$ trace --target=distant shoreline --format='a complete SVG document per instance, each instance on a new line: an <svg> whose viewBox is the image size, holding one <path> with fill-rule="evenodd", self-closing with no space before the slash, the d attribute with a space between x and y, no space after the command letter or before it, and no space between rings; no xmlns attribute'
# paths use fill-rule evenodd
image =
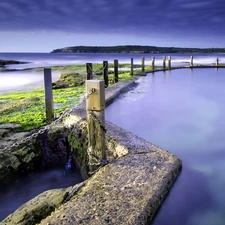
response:
<svg viewBox="0 0 225 225"><path fill-rule="evenodd" d="M120 46L75 46L56 49L50 52L51 53L130 53L134 54L149 53L153 54L172 53L180 53L178 54L187 53L225 53L225 48L190 48L170 47L163 47L149 46L129 45L124 45Z"/></svg>

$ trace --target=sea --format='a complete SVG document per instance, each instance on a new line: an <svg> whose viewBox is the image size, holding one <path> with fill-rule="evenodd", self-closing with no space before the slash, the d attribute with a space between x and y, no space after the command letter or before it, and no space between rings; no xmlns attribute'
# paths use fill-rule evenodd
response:
<svg viewBox="0 0 225 225"><path fill-rule="evenodd" d="M137 88L123 95L111 105L106 108L106 119L115 124L178 156L183 162L183 169L153 221L153 225L225 225L225 197L224 193L225 181L224 171L225 167L225 124L224 120L225 110L225 69L221 68L199 68L197 69L183 69L161 72L150 73L138 80L139 84ZM172 65L189 65L191 56L194 56L194 64L200 64L209 65L216 62L217 57L220 64L225 64L225 54L121 54L103 54L43 53L0 53L0 59L15 60L29 62L25 64L9 65L8 69L16 69L18 71L0 72L0 94L16 90L20 90L43 85L43 71L29 70L22 70L26 68L49 67L59 65L94 63L101 63L106 60L111 64L115 58L121 63L129 63L132 57L135 64L141 64L141 59L145 56L145 63L151 65L152 55L156 60L156 65L162 65L162 57L171 55ZM6 189L0 199L0 220L9 214L27 199L19 198L15 200L15 196L19 197L23 195L24 190L30 193L29 197L34 196L32 188L37 185L31 175L31 180L24 182L25 188L22 183L18 193L15 188L10 188L8 193ZM55 179L61 179L61 169L57 172L53 171ZM53 71L55 79L62 71ZM11 201L16 201L16 206L11 207ZM40 176L45 180L45 173ZM47 179L53 175L47 175Z"/></svg>
<svg viewBox="0 0 225 225"><path fill-rule="evenodd" d="M55 66L69 65L76 64L84 64L84 72L85 70L85 63L102 63L103 61L107 61L111 64L116 59L121 63L130 63L132 57L135 64L140 64L143 57L145 58L145 65L151 65L151 61L153 56L155 57L155 64L159 66L162 65L163 57L166 56L166 57L171 56L172 60L172 66L185 66L189 65L191 56L195 57L193 59L194 64L201 64L208 65L214 63L215 65L217 57L219 58L219 62L225 64L225 54L177 54L179 53L170 54L166 53L162 54L158 54L154 53L150 54L140 54L118 53L0 53L0 59L7 60L15 60L24 62L28 62L24 64L16 64L7 66L8 69L14 69L18 71L14 71L0 72L0 94L17 90L21 90L43 86L43 72L40 68ZM57 70L52 71L52 77L53 81L57 79L62 72L63 71ZM33 68L39 68L38 71ZM23 70L25 69L31 69L29 70Z"/></svg>
<svg viewBox="0 0 225 225"><path fill-rule="evenodd" d="M215 63L218 57L221 63L225 63L225 54L215 54L183 53L184 54L178 53L165 53L161 54L153 53L140 54L122 53L0 53L0 59L11 60L15 60L27 62L27 64L8 65L8 68L15 69L19 69L39 67L46 67L64 65L78 64L93 63L102 63L103 61L107 61L111 64L116 59L121 63L130 63L131 58L133 58L135 63L141 63L141 58L144 56L147 64L151 62L152 56L156 57L155 58L156 65L162 65L162 58L165 56L171 56L172 60L172 63L182 65L188 65L190 61L190 56L194 56L194 63L201 63L206 64Z"/></svg>

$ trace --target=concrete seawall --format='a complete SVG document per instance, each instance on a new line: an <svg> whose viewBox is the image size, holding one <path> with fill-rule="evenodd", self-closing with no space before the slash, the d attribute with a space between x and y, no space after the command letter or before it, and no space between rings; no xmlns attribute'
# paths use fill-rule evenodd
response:
<svg viewBox="0 0 225 225"><path fill-rule="evenodd" d="M174 155L151 144L131 133L108 122L106 124L108 145L112 154L108 153L111 162L97 172L89 179L84 187L68 202L63 205L50 216L41 222L42 225L53 224L89 224L93 225L108 224L124 224L128 225L146 224L148 220L151 220L165 197L181 168L181 161ZM106 104L110 104L110 102L114 101L119 94L127 91L136 86L136 83L119 83L110 88L106 88ZM79 121L86 117L85 103L72 112L71 117L64 121L64 124L69 124L74 127L74 121Z"/></svg>
<svg viewBox="0 0 225 225"><path fill-rule="evenodd" d="M49 200L49 195L44 193L35 199L31 200L32 208L31 212L29 202L23 205L20 210L11 215L0 224L7 224L33 225L31 224L51 225L64 224L62 225L79 224L101 225L105 224L118 225L145 225L147 221L151 220L167 194L180 171L183 163L174 155L162 149L111 123L106 121L106 135L107 157L110 163L99 169L93 176L89 177L87 165L87 132L86 109L85 102L73 109L69 116L64 119L62 123L52 128L46 136L47 140L49 135L59 134L68 140L70 150L74 159L82 170L84 177L89 179L77 188L76 187L58 191L62 194L57 203ZM106 105L112 103L120 94L128 91L134 88L138 84L135 82L120 82L106 89ZM42 208L38 203L40 199L51 208L49 216L37 215L36 217L43 219L40 223L30 216ZM52 196L59 192L53 192ZM16 221L18 217L21 221ZM69 196L69 200L65 201ZM55 211L51 212L55 207ZM34 208L37 204L37 209Z"/></svg>

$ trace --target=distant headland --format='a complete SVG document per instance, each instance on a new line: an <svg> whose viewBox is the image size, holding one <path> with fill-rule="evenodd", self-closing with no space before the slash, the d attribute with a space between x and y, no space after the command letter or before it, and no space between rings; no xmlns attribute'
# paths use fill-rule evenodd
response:
<svg viewBox="0 0 225 225"><path fill-rule="evenodd" d="M225 53L225 48L190 48L170 47L162 47L150 46L130 45L123 45L119 46L75 46L62 48L53 50L51 53L134 53L184 53Z"/></svg>

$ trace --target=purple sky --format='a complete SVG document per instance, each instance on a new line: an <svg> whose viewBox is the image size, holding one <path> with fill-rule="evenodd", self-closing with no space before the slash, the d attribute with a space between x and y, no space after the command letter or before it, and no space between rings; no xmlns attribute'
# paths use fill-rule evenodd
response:
<svg viewBox="0 0 225 225"><path fill-rule="evenodd" d="M99 45L103 46L122 45L130 44L141 45L184 47L225 47L225 0L203 0L199 1L193 0L100 0L6 0L0 0L0 52L49 52L54 49L71 46L84 45L92 46Z"/></svg>

